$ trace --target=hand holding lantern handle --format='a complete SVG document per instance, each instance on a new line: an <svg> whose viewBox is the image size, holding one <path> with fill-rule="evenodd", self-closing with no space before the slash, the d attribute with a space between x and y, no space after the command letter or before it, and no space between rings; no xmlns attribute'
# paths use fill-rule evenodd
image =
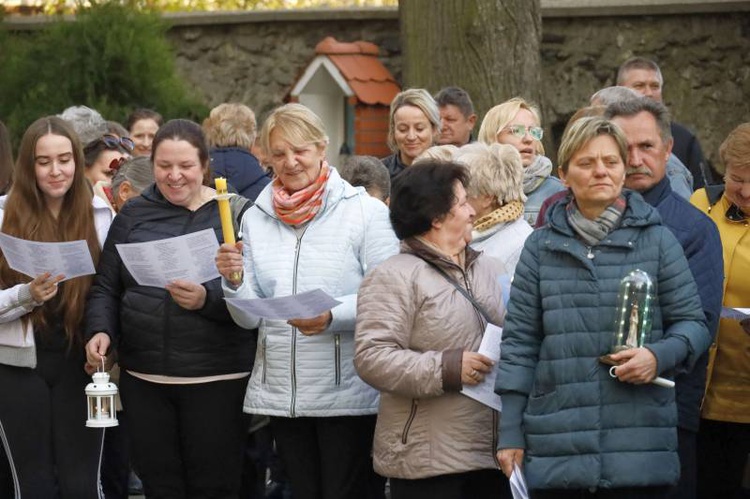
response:
<svg viewBox="0 0 750 499"><path fill-rule="evenodd" d="M231 245L235 245L234 228L232 221L231 209L229 203L229 197L233 195L228 192L226 179L222 177L215 178L216 193L216 197L219 208L223 236L224 242ZM237 272L233 272L231 276L231 281L237 282L241 281L241 273Z"/></svg>

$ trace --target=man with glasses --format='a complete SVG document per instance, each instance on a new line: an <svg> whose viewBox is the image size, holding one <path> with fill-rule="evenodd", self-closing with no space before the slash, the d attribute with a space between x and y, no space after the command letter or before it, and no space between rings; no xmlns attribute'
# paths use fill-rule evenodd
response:
<svg viewBox="0 0 750 499"><path fill-rule="evenodd" d="M723 260L721 240L716 225L703 213L673 191L666 175L666 165L673 146L668 111L661 103L643 98L615 102L607 107L605 116L622 129L627 137L629 151L625 182L625 187L640 192L646 201L657 209L665 226L671 230L682 246L690 269L697 285L709 332L714 338L717 328L722 304L723 286ZM691 372L676 373L676 399L678 410L678 449L681 465L681 479L669 497L684 499L696 499L696 440L700 417L700 408L705 386L708 354L704 352Z"/></svg>

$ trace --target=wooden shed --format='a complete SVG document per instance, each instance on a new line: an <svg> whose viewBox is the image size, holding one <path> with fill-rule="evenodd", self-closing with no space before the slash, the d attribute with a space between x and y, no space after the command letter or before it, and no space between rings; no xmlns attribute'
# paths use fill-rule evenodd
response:
<svg viewBox="0 0 750 499"><path fill-rule="evenodd" d="M327 37L316 45L316 56L306 68L290 92L290 101L301 103L312 109L324 121L330 140L328 157L337 162L337 155L357 154L384 157L391 153L387 145L389 105L401 88L391 74L378 59L379 49L375 44L363 41L349 43L339 42L334 37Z"/></svg>

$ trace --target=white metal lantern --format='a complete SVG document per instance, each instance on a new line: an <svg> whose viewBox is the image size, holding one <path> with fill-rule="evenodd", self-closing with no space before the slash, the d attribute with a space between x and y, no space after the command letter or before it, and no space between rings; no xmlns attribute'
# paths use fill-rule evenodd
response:
<svg viewBox="0 0 750 499"><path fill-rule="evenodd" d="M118 391L117 386L109 381L111 376L105 372L95 372L92 377L93 382L88 384L84 390L87 396L88 416L86 423L86 427L103 428L116 426L119 424L116 415L115 396Z"/></svg>

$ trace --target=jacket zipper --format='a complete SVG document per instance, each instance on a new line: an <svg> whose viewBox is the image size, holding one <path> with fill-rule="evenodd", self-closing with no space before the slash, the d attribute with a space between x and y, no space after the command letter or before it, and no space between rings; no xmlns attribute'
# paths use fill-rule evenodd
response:
<svg viewBox="0 0 750 499"><path fill-rule="evenodd" d="M341 334L334 334L335 356L335 385L340 387L341 381Z"/></svg>
<svg viewBox="0 0 750 499"><path fill-rule="evenodd" d="M467 273L462 268L461 271L468 294L473 298L476 299L473 292ZM483 328L482 333L482 337L484 333L484 329L487 327L486 320L482 315L472 303L472 307L480 322Z"/></svg>
<svg viewBox="0 0 750 499"><path fill-rule="evenodd" d="M412 399L412 402L410 414L407 420L406 424L402 433L402 439L401 437L402 444L406 444L408 439L408 435L409 431L417 412L418 406L418 399L414 398L416 399Z"/></svg>
<svg viewBox="0 0 750 499"><path fill-rule="evenodd" d="M292 329L291 342L291 386L290 417L296 417L296 394L297 390L296 369L296 340L297 328L293 327ZM295 246L295 257L293 275L293 283L292 294L297 295L297 277L299 262L301 240L310 224L308 224L298 236L295 231L295 235L297 238L297 242Z"/></svg>
<svg viewBox="0 0 750 499"><path fill-rule="evenodd" d="M262 384L266 384L267 364L267 355L266 351L267 345L267 338L268 337L264 336L262 342L262 359L263 363L262 372Z"/></svg>

